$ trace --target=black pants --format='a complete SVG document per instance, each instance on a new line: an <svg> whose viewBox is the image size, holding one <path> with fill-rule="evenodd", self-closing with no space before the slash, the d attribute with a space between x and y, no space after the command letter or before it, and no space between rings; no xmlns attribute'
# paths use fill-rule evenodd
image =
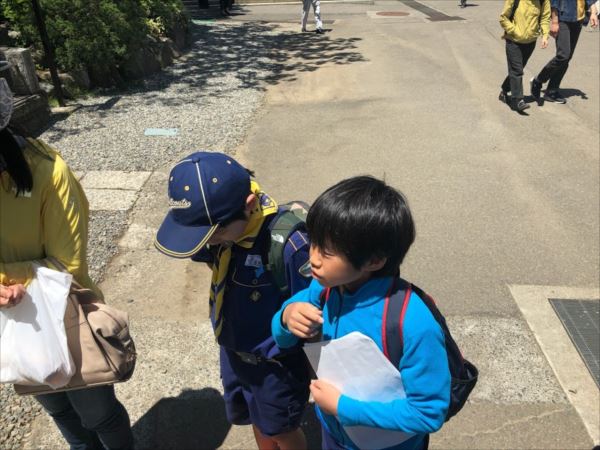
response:
<svg viewBox="0 0 600 450"><path fill-rule="evenodd" d="M506 52L508 68L508 75L505 79L502 85L502 90L506 92L510 91L513 99L518 100L523 99L523 85L522 81L524 68L533 52L536 44L535 42L524 44L517 43L506 38Z"/></svg>
<svg viewBox="0 0 600 450"><path fill-rule="evenodd" d="M557 90L568 68L569 63L573 56L582 27L582 22L560 22L559 23L559 31L556 40L556 56L541 70L536 79L542 83L549 81L547 88L550 91Z"/></svg>

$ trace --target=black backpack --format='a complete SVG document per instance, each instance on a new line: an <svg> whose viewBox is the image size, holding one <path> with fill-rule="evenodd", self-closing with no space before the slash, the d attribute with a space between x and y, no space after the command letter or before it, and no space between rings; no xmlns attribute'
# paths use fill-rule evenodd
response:
<svg viewBox="0 0 600 450"><path fill-rule="evenodd" d="M451 379L451 391L449 408L445 420L447 421L461 410L477 381L478 375L478 369L470 362L463 357L446 324L445 318L438 309L433 299L418 287L402 279L396 278L386 297L382 325L383 353L397 369L403 354L403 331L404 317L412 292L414 292L420 297L442 329L445 339L445 343ZM320 302L322 310L329 297L330 288L322 290Z"/></svg>
<svg viewBox="0 0 600 450"><path fill-rule="evenodd" d="M517 9L520 2L520 0L514 0L509 17L508 18L511 22L513 21L515 13ZM540 6L543 10L545 0L540 0Z"/></svg>

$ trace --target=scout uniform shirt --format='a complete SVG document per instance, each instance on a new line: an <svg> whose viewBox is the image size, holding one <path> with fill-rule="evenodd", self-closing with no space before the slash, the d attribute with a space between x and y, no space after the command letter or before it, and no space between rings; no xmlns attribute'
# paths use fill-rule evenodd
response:
<svg viewBox="0 0 600 450"><path fill-rule="evenodd" d="M218 340L219 345L236 352L252 353L271 359L282 352L275 344L271 334L271 319L285 301L270 271L265 268L267 251L270 237L269 223L278 215L274 214L266 218L253 246L247 249L234 244L228 270L223 302L223 325ZM283 255L290 295L307 287L311 280L310 273L302 275L309 259L309 243L306 233L302 231L296 231L289 238L285 246ZM204 248L191 258L195 261L212 263L219 248ZM213 311L211 309L211 318L214 327Z"/></svg>

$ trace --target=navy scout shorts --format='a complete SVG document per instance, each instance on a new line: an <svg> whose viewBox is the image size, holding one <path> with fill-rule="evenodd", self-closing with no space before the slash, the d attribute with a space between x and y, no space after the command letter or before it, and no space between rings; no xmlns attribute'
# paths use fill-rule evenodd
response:
<svg viewBox="0 0 600 450"><path fill-rule="evenodd" d="M238 425L254 424L265 436L273 436L292 431L299 427L303 412L309 398L309 377L307 364L304 354L300 352L280 358L277 363L265 361L254 364L242 361L240 356L233 351L220 347L220 364L227 418L230 423Z"/></svg>

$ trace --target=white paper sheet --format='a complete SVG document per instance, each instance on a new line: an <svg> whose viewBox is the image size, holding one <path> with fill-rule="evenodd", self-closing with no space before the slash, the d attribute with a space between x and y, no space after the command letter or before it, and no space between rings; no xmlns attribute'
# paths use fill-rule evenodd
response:
<svg viewBox="0 0 600 450"><path fill-rule="evenodd" d="M389 401L393 398L405 398L405 393L399 371L392 365L370 337L358 332L353 332L343 337L329 341L305 344L304 350L318 378L331 383L344 394L357 400L380 401ZM413 436L412 434L363 426L344 426L345 431L358 448L367 450L388 448L397 445Z"/></svg>

